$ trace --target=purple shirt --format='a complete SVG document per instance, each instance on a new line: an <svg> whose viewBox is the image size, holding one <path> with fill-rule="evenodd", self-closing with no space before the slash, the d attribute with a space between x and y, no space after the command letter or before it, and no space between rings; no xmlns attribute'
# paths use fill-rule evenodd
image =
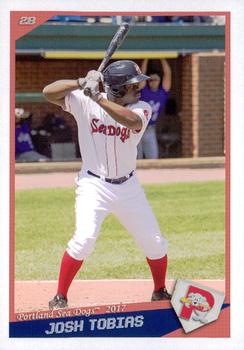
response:
<svg viewBox="0 0 244 350"><path fill-rule="evenodd" d="M149 122L149 125L154 125L156 122L158 117L165 107L166 101L169 95L169 92L165 91L161 86L157 91L153 91L146 85L141 91L141 100L146 102L149 103L152 109L152 116Z"/></svg>
<svg viewBox="0 0 244 350"><path fill-rule="evenodd" d="M19 125L16 127L15 134L15 150L16 154L20 154L33 150L34 148L31 137L30 133L30 129L28 124L26 123L21 124L23 125Z"/></svg>

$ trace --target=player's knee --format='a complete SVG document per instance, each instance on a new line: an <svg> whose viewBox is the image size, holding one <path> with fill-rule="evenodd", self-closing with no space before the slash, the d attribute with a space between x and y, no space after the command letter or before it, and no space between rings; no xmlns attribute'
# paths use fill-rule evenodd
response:
<svg viewBox="0 0 244 350"><path fill-rule="evenodd" d="M83 260L89 256L92 252L94 250L96 239L94 238L87 238L81 241L82 240L78 240L75 236L68 242L68 248L71 255L72 256L76 259L79 260Z"/></svg>
<svg viewBox="0 0 244 350"><path fill-rule="evenodd" d="M154 242L151 243L153 244L148 244L146 248L146 256L150 259L158 259L166 255L168 251L168 243L166 239L163 236L159 235L161 236L157 236Z"/></svg>
<svg viewBox="0 0 244 350"><path fill-rule="evenodd" d="M163 237L162 236L161 242L161 246L162 256L166 255L168 251L168 241Z"/></svg>

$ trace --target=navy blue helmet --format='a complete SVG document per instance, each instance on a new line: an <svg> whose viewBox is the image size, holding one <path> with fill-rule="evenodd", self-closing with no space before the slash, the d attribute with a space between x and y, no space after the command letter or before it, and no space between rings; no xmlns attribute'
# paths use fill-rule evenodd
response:
<svg viewBox="0 0 244 350"><path fill-rule="evenodd" d="M103 72L105 91L110 92L113 96L118 97L123 97L126 93L126 85L137 83L151 78L141 73L139 66L135 62L128 60L120 60L110 64Z"/></svg>

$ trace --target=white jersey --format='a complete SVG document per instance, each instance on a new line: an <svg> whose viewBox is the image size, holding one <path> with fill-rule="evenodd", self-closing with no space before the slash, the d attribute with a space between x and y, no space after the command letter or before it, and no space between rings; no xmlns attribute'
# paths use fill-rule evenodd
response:
<svg viewBox="0 0 244 350"><path fill-rule="evenodd" d="M137 150L137 146L144 132L151 117L151 108L148 103L141 101L134 104L127 105L126 108L130 109L140 117L142 121L142 129L137 132L131 130L117 122L107 114L107 112L91 99L84 95L83 91L79 90L75 90L66 95L65 100L65 110L73 115L76 120L78 128L78 133L79 145L83 163L83 170L89 170L98 175L110 178L117 178L128 175L136 166ZM106 99L106 93L102 95Z"/></svg>

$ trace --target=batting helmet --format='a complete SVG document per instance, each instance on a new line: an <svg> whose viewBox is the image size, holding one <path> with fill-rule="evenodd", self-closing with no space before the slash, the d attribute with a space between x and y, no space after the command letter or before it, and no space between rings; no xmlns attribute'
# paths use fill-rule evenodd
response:
<svg viewBox="0 0 244 350"><path fill-rule="evenodd" d="M114 97L122 97L126 94L127 90L125 86L127 85L137 83L151 78L141 73L139 66L135 62L128 60L121 60L112 63L105 69L103 73L105 89L106 91L111 93Z"/></svg>

